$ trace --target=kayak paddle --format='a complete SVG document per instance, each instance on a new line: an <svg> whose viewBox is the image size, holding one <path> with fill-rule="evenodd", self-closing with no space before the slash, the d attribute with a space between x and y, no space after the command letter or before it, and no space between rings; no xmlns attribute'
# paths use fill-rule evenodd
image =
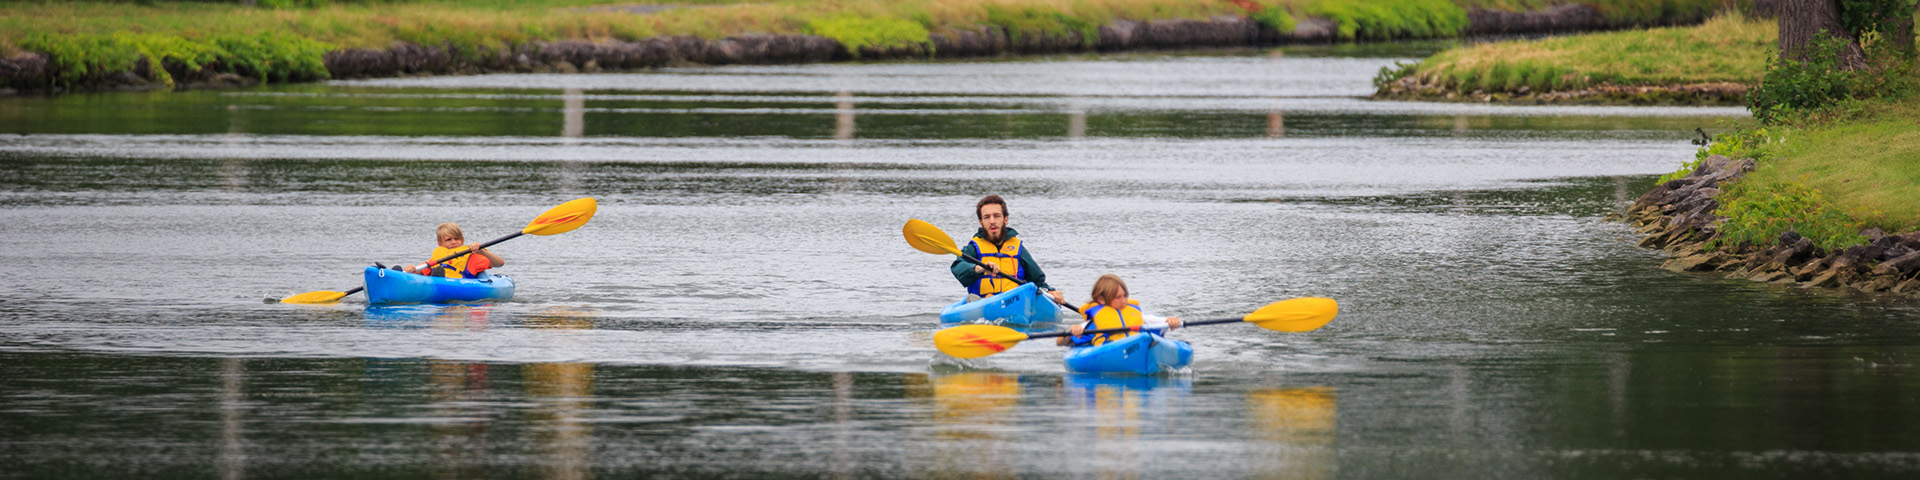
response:
<svg viewBox="0 0 1920 480"><path fill-rule="evenodd" d="M552 235L571 231L585 224L594 214L597 209L597 202L590 197L569 201L552 208L534 219L521 231L483 243L473 248L450 254L420 265L417 269L424 269L526 234L543 235ZM337 301L346 296L362 291L366 287L360 286L344 292L330 291L313 291L290 296L280 300L284 303L329 303Z"/></svg>
<svg viewBox="0 0 1920 480"><path fill-rule="evenodd" d="M916 249L931 254L951 254L975 265L986 266L981 260L966 254L956 246L953 239L937 227L927 222L916 219L909 219L903 227L903 234L910 245ZM1009 280L1019 285L1029 283L1003 274L994 274L989 271L988 276ZM1079 314L1079 308L1068 304L1059 304Z"/></svg>
<svg viewBox="0 0 1920 480"><path fill-rule="evenodd" d="M1338 314L1338 304L1333 298L1305 297L1276 302L1265 306L1241 318L1208 320L1185 322L1183 327L1240 322L1247 322L1272 330L1290 332L1306 332L1322 327ZM945 354L959 358L978 358L1001 352L1027 339L1072 336L1070 330L1029 335L1007 327L980 324L951 327L935 333L934 340L937 348ZM1091 330L1082 333L1113 333L1139 330L1138 326L1118 328Z"/></svg>

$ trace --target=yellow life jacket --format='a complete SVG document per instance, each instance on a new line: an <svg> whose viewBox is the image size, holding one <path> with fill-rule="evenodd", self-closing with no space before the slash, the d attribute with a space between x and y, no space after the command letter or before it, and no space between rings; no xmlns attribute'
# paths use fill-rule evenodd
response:
<svg viewBox="0 0 1920 480"><path fill-rule="evenodd" d="M449 260L433 266L421 273L430 276L438 276L450 278L474 278L481 272L491 267L490 262L477 253L473 253ZM462 251L467 247L462 247L455 249L449 249L442 247L435 247L428 261L440 258ZM471 263L469 261L477 257L481 258ZM469 272L469 265L476 268Z"/></svg>
<svg viewBox="0 0 1920 480"><path fill-rule="evenodd" d="M1024 271L1018 258L1021 252L1021 242L1019 237L1008 238L998 249L985 238L975 237L971 242L978 253L978 257L983 263L997 266L1001 272L1025 281ZM982 297L986 297L1018 287L1018 282L983 274L982 278L973 285L969 286L969 293Z"/></svg>
<svg viewBox="0 0 1920 480"><path fill-rule="evenodd" d="M1138 301L1130 298L1127 305L1118 311L1103 304L1089 303L1082 306L1081 310L1088 323L1086 331L1128 327L1138 329L1144 325L1142 313L1138 306ZM1136 333L1132 331L1098 334L1091 334L1084 336L1094 345L1099 345L1109 340L1120 340Z"/></svg>

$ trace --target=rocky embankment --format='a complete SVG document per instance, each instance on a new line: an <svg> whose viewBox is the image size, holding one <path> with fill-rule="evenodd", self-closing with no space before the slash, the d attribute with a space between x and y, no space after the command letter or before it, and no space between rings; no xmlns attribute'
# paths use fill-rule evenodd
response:
<svg viewBox="0 0 1920 480"><path fill-rule="evenodd" d="M1685 177L1660 184L1637 200L1623 216L1646 236L1639 244L1644 247L1662 249L1672 256L1662 267L1673 271L1712 272L1755 281L1920 296L1920 231L1889 235L1874 228L1864 232L1870 242L1834 251L1820 249L1794 231L1783 232L1771 245L1723 246L1717 250L1706 247L1717 236L1717 227L1723 219L1715 215L1721 185L1740 178L1753 168L1753 159L1734 160L1718 155L1705 159L1697 169Z"/></svg>
<svg viewBox="0 0 1920 480"><path fill-rule="evenodd" d="M1223 16L1205 20L1183 19L1142 21L1120 20L1098 27L1095 39L1076 31L1053 35L1012 34L1000 27L986 26L970 29L938 29L930 35L928 44L849 50L836 40L814 35L738 35L715 40L688 36L653 37L639 41L568 41L536 42L476 50L448 44L431 45L396 43L386 48L339 49L325 53L323 62L332 79L441 74L588 72L643 69L674 65L812 63L860 59L957 58L1096 51L1273 46L1340 42L1336 22L1322 18L1301 18L1290 31L1281 31L1246 17ZM1591 6L1570 5L1529 12L1469 9L1466 35L1524 34L1629 28L1634 23L1608 20ZM25 92L61 91L49 79L49 60L46 54L31 52L0 60L0 87ZM172 64L163 65L178 88L215 88L250 85L254 80L216 72L211 64L196 71ZM103 84L76 86L81 90L152 89L168 87L151 81L150 66L143 58L132 71L109 76ZM1704 18L1662 19L1661 24L1697 23Z"/></svg>
<svg viewBox="0 0 1920 480"><path fill-rule="evenodd" d="M1373 97L1378 99L1446 101L1561 104L1566 103L1592 103L1654 105L1667 104L1744 106L1748 86L1740 83L1722 82L1677 85L1627 86L1604 84L1575 89L1546 91L1533 91L1525 85L1511 92L1498 91L1490 92L1480 89L1467 92L1461 92L1437 79L1419 75L1411 75L1394 81L1379 89Z"/></svg>

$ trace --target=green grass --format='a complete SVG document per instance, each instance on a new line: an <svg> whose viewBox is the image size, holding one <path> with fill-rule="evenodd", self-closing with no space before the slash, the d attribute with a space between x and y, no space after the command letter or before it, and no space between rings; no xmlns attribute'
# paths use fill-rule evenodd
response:
<svg viewBox="0 0 1920 480"><path fill-rule="evenodd" d="M321 56L332 46L296 35L274 32L251 35L222 34L200 39L191 39L175 35L152 33L133 34L121 32L112 34L54 35L35 33L22 39L23 47L48 53L53 75L49 80L55 85L70 86L133 70L141 59L147 60L149 79L170 86L175 83L169 68L186 72L203 70L244 75L264 81L300 81L328 78Z"/></svg>
<svg viewBox="0 0 1920 480"><path fill-rule="evenodd" d="M1880 105L1860 118L1804 127L1768 127L1781 131L1774 142L1764 146L1767 168L1758 169L1740 182L1775 183L1798 182L1828 197L1834 206L1866 224L1892 231L1911 231L1920 227L1920 160L1920 106L1920 100L1906 99Z"/></svg>
<svg viewBox="0 0 1920 480"><path fill-rule="evenodd" d="M1718 244L1768 245L1789 228L1831 251L1867 241L1859 232L1864 227L1877 227L1888 232L1920 231L1920 202L1913 201L1920 186L1920 118L1920 96L1896 100L1856 102L1845 113L1799 123L1749 127L1720 134L1698 157L1719 153L1734 158L1756 158L1758 168L1721 191L1717 214L1726 218ZM1692 169L1686 165L1679 173L1662 178L1663 182Z"/></svg>
<svg viewBox="0 0 1920 480"><path fill-rule="evenodd" d="M97 1L43 1L0 2L0 51L18 54L24 37L35 34L66 35L132 33L157 33L193 38L224 34L253 35L268 32L287 32L346 48L383 48L396 41L481 45L567 39L634 41L661 35L688 35L713 38L742 34L800 34L823 21L859 17L879 22L912 21L927 29L1005 23L1028 27L1028 20L1045 20L1020 32L1055 33L1070 30L1083 31L1118 18L1144 19L1203 18L1240 12L1232 3L1171 0L778 0L768 2L652 0L485 0L481 1L419 0L389 3L333 3L311 8L250 8L231 3L169 2L147 4ZM682 7L648 13L594 10L590 6L605 5L670 4ZM893 22L887 27L893 36L901 24Z"/></svg>
<svg viewBox="0 0 1920 480"><path fill-rule="evenodd" d="M1513 92L1523 86L1535 91L1568 90L1603 84L1627 86L1650 85L1677 85L1720 82L1752 84L1760 79L1777 38L1777 27L1772 20L1750 19L1736 12L1726 12L1698 26L1600 33L1535 40L1510 41L1461 47L1441 52L1410 68L1424 79L1441 83L1459 91Z"/></svg>
<svg viewBox="0 0 1920 480"><path fill-rule="evenodd" d="M98 81L131 70L141 58L176 71L209 69L275 80L326 78L320 57L331 49L386 48L397 42L448 47L455 56L467 61L512 45L553 40L636 41L659 36L694 36L713 39L742 34L817 34L838 40L857 53L861 47L931 46L929 29L1000 24L1016 35L1057 35L1080 31L1090 47L1099 25L1121 18L1147 19L1206 18L1240 11L1230 3L1163 0L783 0L750 3L736 0L499 0L459 1L447 0L307 2L304 8L245 7L235 2L96 1L0 1L0 56L35 51L50 54L51 85L72 86ZM648 3L670 4L673 8L642 13L625 8ZM168 69L151 69L147 79L172 85Z"/></svg>

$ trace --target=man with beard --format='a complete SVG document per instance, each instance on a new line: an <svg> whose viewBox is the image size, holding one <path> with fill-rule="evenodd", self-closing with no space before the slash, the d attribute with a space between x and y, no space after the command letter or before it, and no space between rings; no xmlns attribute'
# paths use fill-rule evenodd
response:
<svg viewBox="0 0 1920 480"><path fill-rule="evenodd" d="M1063 295L1045 283L1045 275L1018 238L1018 233L1008 226L1008 212L1006 202L998 195L988 195L976 203L976 214L981 227L970 242L962 249L963 253L981 260L984 265L975 265L964 260L956 260L951 267L952 273L961 284L967 287L970 301L991 296L1017 287L1018 283L997 276L1013 277L1035 285L1058 303L1064 303Z"/></svg>

